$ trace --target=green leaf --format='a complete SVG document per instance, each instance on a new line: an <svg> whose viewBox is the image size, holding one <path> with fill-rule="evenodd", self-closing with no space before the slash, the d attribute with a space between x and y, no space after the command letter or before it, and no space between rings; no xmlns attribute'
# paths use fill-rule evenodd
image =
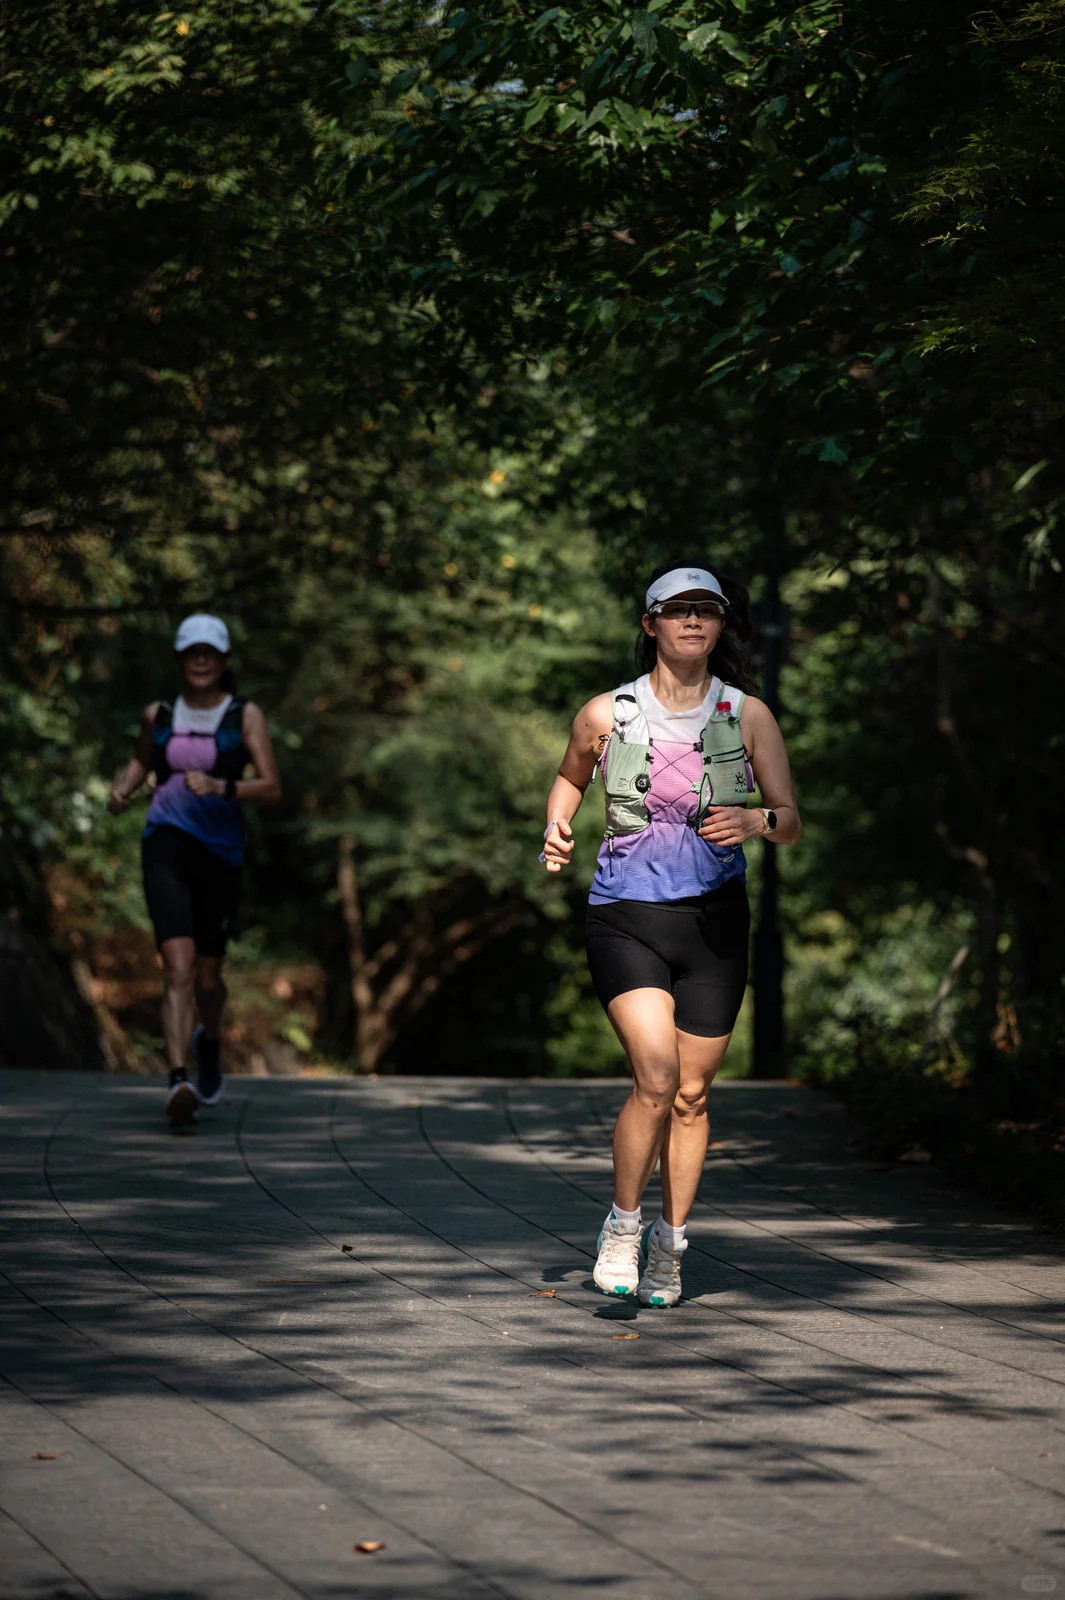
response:
<svg viewBox="0 0 1065 1600"><path fill-rule="evenodd" d="M534 36L547 27L554 21L565 14L563 7L553 7L542 13L530 27L530 34Z"/></svg>
<svg viewBox="0 0 1065 1600"><path fill-rule="evenodd" d="M418 68L406 68L400 72L389 82L387 90L388 97L392 99L403 93L414 85L419 75Z"/></svg>
<svg viewBox="0 0 1065 1600"><path fill-rule="evenodd" d="M698 52L717 38L721 30L721 25L718 21L701 25L690 32L687 37L687 41L691 50Z"/></svg>
<svg viewBox="0 0 1065 1600"><path fill-rule="evenodd" d="M547 114L551 108L552 102L546 97L542 97L533 103L523 119L523 130L528 131L539 123Z"/></svg>
<svg viewBox="0 0 1065 1600"><path fill-rule="evenodd" d="M655 55L658 26L656 19L649 11L638 11L633 14L631 24L633 42L638 50L649 59Z"/></svg>
<svg viewBox="0 0 1065 1600"><path fill-rule="evenodd" d="M728 54L745 66L749 66L752 59L748 51L741 46L734 35L721 31L718 36L720 42Z"/></svg>
<svg viewBox="0 0 1065 1600"><path fill-rule="evenodd" d="M789 276L793 276L802 271L802 264L794 255L785 253L779 259L779 269Z"/></svg>
<svg viewBox="0 0 1065 1600"><path fill-rule="evenodd" d="M292 1019L286 1023L281 1033L282 1038L302 1052L309 1052L312 1047L312 1041L306 1028L302 1022L296 1019Z"/></svg>
<svg viewBox="0 0 1065 1600"><path fill-rule="evenodd" d="M1013 485L1013 493L1022 493L1044 469L1049 463L1049 458L1044 458L1027 469L1016 481Z"/></svg>
<svg viewBox="0 0 1065 1600"><path fill-rule="evenodd" d="M676 68L679 64L681 56L681 49L675 33L669 27L662 27L658 29L657 41L661 55L671 67Z"/></svg>
<svg viewBox="0 0 1065 1600"><path fill-rule="evenodd" d="M844 464L848 458L847 452L831 437L825 437L822 441L822 447L818 456L818 461L836 464Z"/></svg>

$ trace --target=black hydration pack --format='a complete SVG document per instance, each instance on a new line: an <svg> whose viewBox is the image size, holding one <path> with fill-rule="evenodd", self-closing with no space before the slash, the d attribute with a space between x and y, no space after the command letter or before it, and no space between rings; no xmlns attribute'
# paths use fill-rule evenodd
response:
<svg viewBox="0 0 1065 1600"><path fill-rule="evenodd" d="M243 739L242 723L245 701L234 697L227 708L214 735L182 735L192 737L214 737L218 756L209 774L227 780L239 780L251 758ZM167 701L160 701L151 730L152 752L152 767L158 785L164 784L173 772L167 757L167 747L173 734L173 705Z"/></svg>

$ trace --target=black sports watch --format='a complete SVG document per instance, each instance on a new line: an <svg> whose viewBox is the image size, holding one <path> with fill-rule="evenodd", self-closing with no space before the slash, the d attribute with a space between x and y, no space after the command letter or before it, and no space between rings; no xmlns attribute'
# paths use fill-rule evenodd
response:
<svg viewBox="0 0 1065 1600"><path fill-rule="evenodd" d="M237 798L236 791L236 780L232 778L226 780L224 792L224 797L228 800L234 800Z"/></svg>
<svg viewBox="0 0 1065 1600"><path fill-rule="evenodd" d="M765 825L763 831L763 835L769 835L773 833L777 826L778 820L776 812L768 808L761 808L765 821Z"/></svg>

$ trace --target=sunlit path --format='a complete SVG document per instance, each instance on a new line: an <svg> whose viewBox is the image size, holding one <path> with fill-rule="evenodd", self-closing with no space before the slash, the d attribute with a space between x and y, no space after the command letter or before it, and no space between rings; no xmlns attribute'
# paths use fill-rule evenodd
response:
<svg viewBox="0 0 1065 1600"><path fill-rule="evenodd" d="M158 1085L141 1079L3 1072L0 1592L4 1600L273 1600L284 1596L664 1600L749 1595L782 1600L986 1600L1065 1584L1065 1261L1039 1233L964 1196L927 1167L875 1171L851 1148L841 1111L824 1097L784 1085L724 1085L715 1090L714 1148L691 1225L683 1305L668 1314L604 1300L589 1287L596 1231L610 1196L609 1127L622 1085L451 1080L234 1080L228 1101L185 1137L166 1133ZM352 1545L375 1539L385 1550L358 1555Z"/></svg>

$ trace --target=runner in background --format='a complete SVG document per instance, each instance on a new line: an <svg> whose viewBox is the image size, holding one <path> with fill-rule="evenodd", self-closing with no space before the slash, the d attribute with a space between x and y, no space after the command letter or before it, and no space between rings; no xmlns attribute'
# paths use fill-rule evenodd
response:
<svg viewBox="0 0 1065 1600"><path fill-rule="evenodd" d="M659 1307L679 1300L687 1218L696 1194L708 1144L707 1094L726 1051L746 986L749 926L743 845L758 837L773 846L796 843L802 833L781 732L768 707L753 695L742 646L751 633L744 587L716 576L697 561L667 564L651 574L637 652L640 677L586 703L573 722L568 748L549 795L543 860L550 873L569 865L573 849L571 825L589 783L601 774L606 792L607 829L591 889L586 931L589 966L598 995L629 1059L635 1081L614 1133L615 1201L600 1233L594 1279L599 1289ZM664 1199L662 1215L643 1233L640 1199L658 1162ZM755 779L765 805L748 806Z"/></svg>
<svg viewBox="0 0 1065 1600"><path fill-rule="evenodd" d="M142 842L143 886L163 965L162 1023L169 1069L166 1111L172 1127L194 1122L198 1106L218 1103L224 1090L219 1038L226 991L222 973L224 953L239 900L245 846L242 804L276 802L282 796L279 774L264 715L257 705L236 698L229 662L230 642L227 626L217 617L199 613L183 620L176 634L175 649L183 688L174 701L160 700L146 707L134 756L115 783L107 810L122 813L151 770L157 777ZM195 1079L188 1078L190 1049L195 1066ZM256 776L242 776L249 763Z"/></svg>

